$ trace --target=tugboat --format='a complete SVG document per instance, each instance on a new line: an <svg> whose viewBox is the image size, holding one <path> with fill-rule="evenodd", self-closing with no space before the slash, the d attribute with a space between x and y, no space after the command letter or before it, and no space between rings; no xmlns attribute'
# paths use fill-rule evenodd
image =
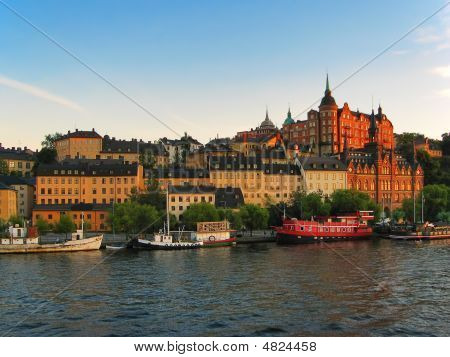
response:
<svg viewBox="0 0 450 357"><path fill-rule="evenodd" d="M391 231L386 237L393 240L431 240L446 239L450 239L450 226L446 224L434 224L426 222L425 224L417 224L411 227L404 229L400 226L392 226Z"/></svg>
<svg viewBox="0 0 450 357"><path fill-rule="evenodd" d="M373 211L358 211L354 214L331 217L326 217L316 220L307 221L307 220L288 219L284 218L282 227L275 227L277 243L284 244L293 244L314 243L323 241L327 242L347 240L357 240L369 238L372 234L372 228L368 226L368 221L374 219Z"/></svg>
<svg viewBox="0 0 450 357"><path fill-rule="evenodd" d="M199 248L204 244L201 241L185 242L180 241L176 242L173 239L173 237L170 233L170 221L168 195L168 191L167 189L166 198L166 208L167 223L164 224L164 229L158 233L154 235L154 240L150 240L138 238L134 239L132 243L133 248L139 249L152 250L170 250L193 249Z"/></svg>
<svg viewBox="0 0 450 357"><path fill-rule="evenodd" d="M236 237L233 236L235 231L230 229L228 221L222 221L220 222L198 222L197 225L197 233L196 231L197 240L203 242L203 247L206 248L222 246L227 246L236 245Z"/></svg>
<svg viewBox="0 0 450 357"><path fill-rule="evenodd" d="M84 233L83 230L78 230L71 235L71 239L61 243L50 243L42 244L39 242L39 238L36 234L37 232L36 228L32 227L28 228L10 227L9 230L9 238L0 238L0 254L5 253L37 253L87 251L100 249L103 238L102 234L89 237L84 237Z"/></svg>

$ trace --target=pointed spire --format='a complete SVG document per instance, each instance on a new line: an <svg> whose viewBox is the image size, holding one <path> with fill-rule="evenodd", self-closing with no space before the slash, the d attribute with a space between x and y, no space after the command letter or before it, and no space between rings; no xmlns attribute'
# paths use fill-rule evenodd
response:
<svg viewBox="0 0 450 357"><path fill-rule="evenodd" d="M269 120L268 109L267 104L266 106L266 115L265 120Z"/></svg>
<svg viewBox="0 0 450 357"><path fill-rule="evenodd" d="M326 79L326 93L328 91L329 93L330 90L329 85L329 81L328 74L327 72Z"/></svg>

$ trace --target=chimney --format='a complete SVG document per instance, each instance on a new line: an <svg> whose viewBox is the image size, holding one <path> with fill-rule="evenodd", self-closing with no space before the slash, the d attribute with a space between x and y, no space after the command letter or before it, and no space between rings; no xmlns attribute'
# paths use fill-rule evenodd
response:
<svg viewBox="0 0 450 357"><path fill-rule="evenodd" d="M78 128L77 127L75 131L78 132Z"/></svg>
<svg viewBox="0 0 450 357"><path fill-rule="evenodd" d="M95 132L95 130L96 129L92 128L92 132Z"/></svg>

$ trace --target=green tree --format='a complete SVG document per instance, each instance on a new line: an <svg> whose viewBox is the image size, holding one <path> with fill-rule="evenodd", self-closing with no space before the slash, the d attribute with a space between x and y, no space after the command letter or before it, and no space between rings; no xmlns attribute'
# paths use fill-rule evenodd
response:
<svg viewBox="0 0 450 357"><path fill-rule="evenodd" d="M154 207L149 205L142 205L131 201L115 205L114 213L111 211L109 215L109 221L111 226L114 225L115 231L124 232L127 234L136 234L142 232L146 232L161 227L165 215L161 213Z"/></svg>
<svg viewBox="0 0 450 357"><path fill-rule="evenodd" d="M63 135L61 133L57 132L53 134L49 134L45 135L44 139L41 143L42 148L55 149L55 144L56 140L60 139Z"/></svg>
<svg viewBox="0 0 450 357"><path fill-rule="evenodd" d="M158 182L153 178L148 181L145 192L138 192L136 188L133 188L130 197L131 201L143 205L149 205L154 206L157 210L164 211L166 208L166 197L165 193L161 191Z"/></svg>
<svg viewBox="0 0 450 357"><path fill-rule="evenodd" d="M346 190L348 189L340 189L333 192L331 196L331 214L336 215L347 213L353 213L359 210L365 211L367 210L374 211L376 217L378 217L380 213L380 207L372 200L368 194L354 189Z"/></svg>
<svg viewBox="0 0 450 357"><path fill-rule="evenodd" d="M267 228L269 216L269 213L267 209L253 204L246 204L241 206L239 210L242 222L246 229L250 230L251 236L254 229L262 229Z"/></svg>
<svg viewBox="0 0 450 357"><path fill-rule="evenodd" d="M398 208L396 209L394 209L392 213L392 219L397 222L398 222L405 219L406 218L406 214L402 209Z"/></svg>
<svg viewBox="0 0 450 357"><path fill-rule="evenodd" d="M72 220L70 216L66 215L61 215L61 216L55 227L55 231L59 233L65 233L67 240L68 233L71 233L75 231L76 227L75 223Z"/></svg>
<svg viewBox="0 0 450 357"><path fill-rule="evenodd" d="M413 162L414 158L414 141L418 139L424 139L424 134L405 132L401 134L394 134L396 142L396 148L409 162Z"/></svg>
<svg viewBox="0 0 450 357"><path fill-rule="evenodd" d="M0 160L0 175L7 175L9 174L9 170L7 164L8 163L4 160Z"/></svg>
<svg viewBox="0 0 450 357"><path fill-rule="evenodd" d="M16 215L12 216L9 219L10 224L14 226L17 225L23 227L24 222L24 218L20 216Z"/></svg>
<svg viewBox="0 0 450 357"><path fill-rule="evenodd" d="M39 218L36 222L36 226L38 230L39 234L44 234L44 233L49 231L50 229L50 227L47 221L41 218Z"/></svg>
<svg viewBox="0 0 450 357"><path fill-rule="evenodd" d="M38 152L37 153L35 157L35 165L44 164L49 164L55 162L57 157L57 153L56 149L44 147Z"/></svg>
<svg viewBox="0 0 450 357"><path fill-rule="evenodd" d="M207 203L199 203L197 204L193 204L189 206L189 207L183 214L181 221L185 226L189 230L195 230L198 222L212 222L219 221L221 217L220 218L219 212L213 204Z"/></svg>
<svg viewBox="0 0 450 357"><path fill-rule="evenodd" d="M308 194L303 191L298 191L293 194L288 211L288 216L297 218L302 219L309 219L314 216L326 216L330 214L331 205L329 201L324 199L320 193L314 192Z"/></svg>
<svg viewBox="0 0 450 357"><path fill-rule="evenodd" d="M231 228L238 230L242 229L242 222L241 217L238 211L235 211L231 209L218 209L219 219L220 220L226 220L230 222Z"/></svg>
<svg viewBox="0 0 450 357"><path fill-rule="evenodd" d="M445 133L440 137L442 137L442 141L441 146L443 155L448 156L450 156L450 133Z"/></svg>

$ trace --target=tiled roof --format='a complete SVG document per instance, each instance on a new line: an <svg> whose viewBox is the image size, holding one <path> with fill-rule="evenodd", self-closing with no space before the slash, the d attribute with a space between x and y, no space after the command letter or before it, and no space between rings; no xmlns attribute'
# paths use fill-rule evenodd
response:
<svg viewBox="0 0 450 357"><path fill-rule="evenodd" d="M19 160L28 161L32 161L34 160L34 156L28 153L9 150L0 150L0 159Z"/></svg>
<svg viewBox="0 0 450 357"><path fill-rule="evenodd" d="M108 210L113 206L108 204L97 204L81 203L76 204L39 204L34 206L32 211L103 211Z"/></svg>
<svg viewBox="0 0 450 357"><path fill-rule="evenodd" d="M0 183L0 190L14 190L14 189L7 185L1 182Z"/></svg>
<svg viewBox="0 0 450 357"><path fill-rule="evenodd" d="M215 186L205 186L199 185L201 186L183 185L178 185L174 186L170 186L169 189L169 193L172 194L196 194L211 193L215 193L216 189Z"/></svg>
<svg viewBox="0 0 450 357"><path fill-rule="evenodd" d="M66 160L59 163L51 164L42 164L38 166L36 176L77 176L81 175L90 176L137 176L138 165L136 163L128 164L120 160L87 160L89 159L81 160L75 159L73 160Z"/></svg>
<svg viewBox="0 0 450 357"><path fill-rule="evenodd" d="M229 187L225 188L217 188L215 198L215 204L217 207L228 208L237 208L244 204L244 199L243 194L241 188L237 187Z"/></svg>
<svg viewBox="0 0 450 357"><path fill-rule="evenodd" d="M0 175L0 183L2 183L9 186L14 185L28 185L32 186L32 184L26 179L22 177L11 175Z"/></svg>
<svg viewBox="0 0 450 357"><path fill-rule="evenodd" d="M328 157L307 157L300 160L304 170L318 170L341 171L346 171L346 167L343 162L337 159Z"/></svg>
<svg viewBox="0 0 450 357"><path fill-rule="evenodd" d="M102 138L95 130L95 129L90 130L92 131L85 131L76 129L74 132L69 131L59 139L57 140L61 140L69 138Z"/></svg>

